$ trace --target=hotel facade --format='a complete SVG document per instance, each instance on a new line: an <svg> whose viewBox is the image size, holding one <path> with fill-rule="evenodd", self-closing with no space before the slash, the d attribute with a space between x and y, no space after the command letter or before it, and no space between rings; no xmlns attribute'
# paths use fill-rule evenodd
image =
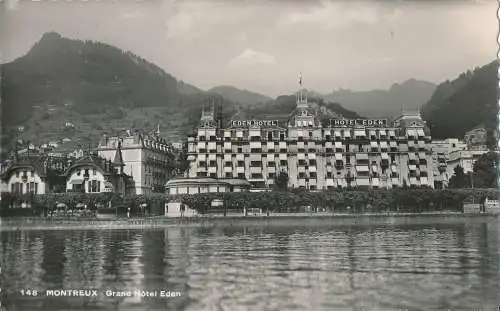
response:
<svg viewBox="0 0 500 311"><path fill-rule="evenodd" d="M200 124L194 134L188 137L189 177L234 178L247 179L255 189L269 189L273 187L275 177L282 171L288 173L288 187L315 190L354 187L369 188L424 187L434 187L430 143L431 139L426 125L419 113L405 113L390 123L386 120L352 119L339 118L330 120L327 125L319 121L317 112L310 107L304 90L297 92L297 103L285 126L280 126L276 120L233 120L224 126L217 120L214 109L202 112Z"/></svg>
<svg viewBox="0 0 500 311"><path fill-rule="evenodd" d="M123 164L123 173L132 178L134 183L134 190L135 194L142 194L161 193L165 191L165 186L170 177L173 162L172 155L172 146L164 139L160 137L159 129L154 133L147 134L133 133L128 132L124 134L110 137L106 136L102 138L96 150L99 156L110 161L114 159L119 145Z"/></svg>

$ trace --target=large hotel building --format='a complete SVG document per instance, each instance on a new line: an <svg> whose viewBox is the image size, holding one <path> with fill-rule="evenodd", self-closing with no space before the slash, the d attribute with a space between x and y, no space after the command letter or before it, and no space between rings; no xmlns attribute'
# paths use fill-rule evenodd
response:
<svg viewBox="0 0 500 311"><path fill-rule="evenodd" d="M327 126L323 126L308 102L304 89L297 93L297 102L295 110L289 117L286 127L280 127L276 120L232 120L225 128L217 119L214 109L202 112L201 121L194 135L188 136L188 148L190 164L189 177L235 178L247 179L257 189L272 188L276 175L283 171L288 173L288 188L304 188L312 190L353 187L376 188L415 187L434 187L429 131L419 113L405 113L390 124L385 120L355 119L332 119Z"/></svg>

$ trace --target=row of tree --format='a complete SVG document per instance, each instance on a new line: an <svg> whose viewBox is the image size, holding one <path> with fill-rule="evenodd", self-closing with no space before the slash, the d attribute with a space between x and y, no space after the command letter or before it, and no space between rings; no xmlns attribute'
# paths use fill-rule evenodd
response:
<svg viewBox="0 0 500 311"><path fill-rule="evenodd" d="M451 178L448 185L449 188L498 188L498 178L499 158L496 152L489 152L480 156L474 163L472 172L465 173L463 166L456 166L454 169L454 174Z"/></svg>

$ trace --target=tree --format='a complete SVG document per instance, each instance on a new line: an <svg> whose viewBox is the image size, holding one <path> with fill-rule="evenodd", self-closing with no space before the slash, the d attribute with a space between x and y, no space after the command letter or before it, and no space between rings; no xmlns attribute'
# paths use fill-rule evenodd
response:
<svg viewBox="0 0 500 311"><path fill-rule="evenodd" d="M470 175L464 173L464 168L459 165L454 168L454 174L451 178L448 184L449 188L463 188L470 187Z"/></svg>
<svg viewBox="0 0 500 311"><path fill-rule="evenodd" d="M274 189L280 191L286 191L288 186L289 177L287 172L285 171L280 171L276 176L274 180Z"/></svg>
<svg viewBox="0 0 500 311"><path fill-rule="evenodd" d="M475 188L497 188L497 177L498 157L495 152L489 152L480 156L474 164L473 169L473 180Z"/></svg>

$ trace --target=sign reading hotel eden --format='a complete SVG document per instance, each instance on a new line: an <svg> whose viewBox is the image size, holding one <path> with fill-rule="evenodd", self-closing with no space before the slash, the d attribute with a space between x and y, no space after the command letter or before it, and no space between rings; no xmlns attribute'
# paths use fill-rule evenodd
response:
<svg viewBox="0 0 500 311"><path fill-rule="evenodd" d="M278 126L278 120L231 120L229 124L233 127L273 127Z"/></svg>
<svg viewBox="0 0 500 311"><path fill-rule="evenodd" d="M356 126L377 127L386 127L387 125L387 119L332 119L331 118L330 123L332 127L339 127Z"/></svg>

